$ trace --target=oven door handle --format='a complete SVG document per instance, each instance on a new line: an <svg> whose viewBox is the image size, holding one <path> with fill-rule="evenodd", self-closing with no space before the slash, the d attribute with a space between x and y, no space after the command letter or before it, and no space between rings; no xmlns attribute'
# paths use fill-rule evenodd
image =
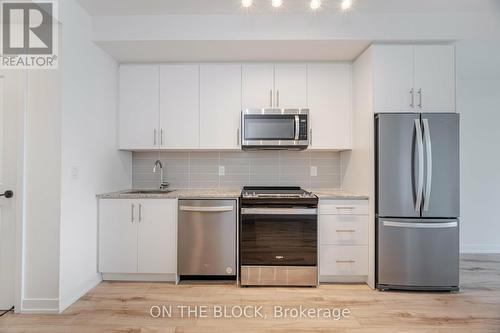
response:
<svg viewBox="0 0 500 333"><path fill-rule="evenodd" d="M318 211L316 208L241 208L241 215L317 215Z"/></svg>

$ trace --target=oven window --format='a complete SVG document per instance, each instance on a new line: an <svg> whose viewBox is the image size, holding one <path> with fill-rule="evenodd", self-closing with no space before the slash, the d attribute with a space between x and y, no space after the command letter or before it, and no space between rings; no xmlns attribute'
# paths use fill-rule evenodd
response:
<svg viewBox="0 0 500 333"><path fill-rule="evenodd" d="M268 115L264 116L258 115L245 115L245 140L293 140L295 137L295 116L277 115Z"/></svg>
<svg viewBox="0 0 500 333"><path fill-rule="evenodd" d="M291 216L261 215L243 215L241 222L241 236L240 252L242 265L254 265L291 266L295 265L306 266L316 266L317 262L317 216L313 215L295 215Z"/></svg>

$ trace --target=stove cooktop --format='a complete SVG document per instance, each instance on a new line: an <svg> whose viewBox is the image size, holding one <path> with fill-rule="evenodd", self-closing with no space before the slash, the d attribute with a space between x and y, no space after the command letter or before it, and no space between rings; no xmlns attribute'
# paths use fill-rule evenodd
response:
<svg viewBox="0 0 500 333"><path fill-rule="evenodd" d="M312 193L304 190L299 187L244 187L242 193L242 198L313 198L316 196Z"/></svg>

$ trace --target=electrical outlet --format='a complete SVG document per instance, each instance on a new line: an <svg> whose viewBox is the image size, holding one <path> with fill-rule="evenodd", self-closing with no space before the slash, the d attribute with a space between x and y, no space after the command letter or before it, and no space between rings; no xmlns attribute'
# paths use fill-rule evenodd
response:
<svg viewBox="0 0 500 333"><path fill-rule="evenodd" d="M75 180L77 180L79 177L79 167L77 166L73 166L71 169L71 178Z"/></svg>
<svg viewBox="0 0 500 333"><path fill-rule="evenodd" d="M318 173L318 169L317 166L311 166L310 171L311 178L312 177L317 177Z"/></svg>
<svg viewBox="0 0 500 333"><path fill-rule="evenodd" d="M225 166L219 166L219 176L225 176Z"/></svg>

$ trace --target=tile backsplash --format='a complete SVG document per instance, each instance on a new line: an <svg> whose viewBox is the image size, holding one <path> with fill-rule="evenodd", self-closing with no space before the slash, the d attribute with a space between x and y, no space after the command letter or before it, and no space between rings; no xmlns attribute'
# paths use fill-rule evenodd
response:
<svg viewBox="0 0 500 333"><path fill-rule="evenodd" d="M241 152L133 152L133 188L157 188L160 174L152 172L154 163L158 158L162 161L164 168L164 179L171 184L172 188L182 189L219 188L239 188L245 186L300 186L307 189L318 189L325 188L340 189L342 172L341 167L341 155L337 152L321 152L267 151Z"/></svg>

